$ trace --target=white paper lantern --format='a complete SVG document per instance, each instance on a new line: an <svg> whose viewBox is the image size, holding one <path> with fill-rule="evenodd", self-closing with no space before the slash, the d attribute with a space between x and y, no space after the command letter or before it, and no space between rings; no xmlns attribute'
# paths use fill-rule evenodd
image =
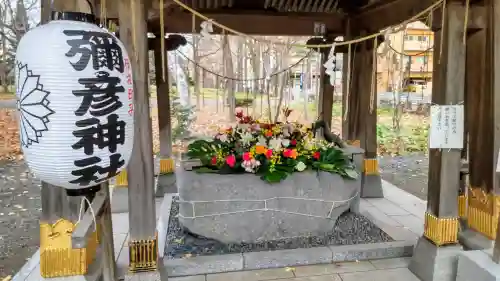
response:
<svg viewBox="0 0 500 281"><path fill-rule="evenodd" d="M134 128L133 83L129 58L123 45L115 36L93 24L79 21L55 20L31 30L20 40L16 55L16 80L17 106L20 118L20 136L22 149L28 165L37 177L46 182L69 189L81 189L97 185L113 177L126 167L132 151Z"/></svg>

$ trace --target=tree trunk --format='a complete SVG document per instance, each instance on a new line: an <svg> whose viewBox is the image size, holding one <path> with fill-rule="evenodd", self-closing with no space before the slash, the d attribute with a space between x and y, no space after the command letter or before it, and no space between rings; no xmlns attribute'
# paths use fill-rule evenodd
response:
<svg viewBox="0 0 500 281"><path fill-rule="evenodd" d="M199 54L198 50L199 46L199 36L194 34L193 35L193 62L194 60L193 67L193 75L194 89L194 93L196 97L196 106L198 110L200 106L200 76L200 70L197 65L199 64Z"/></svg>
<svg viewBox="0 0 500 281"><path fill-rule="evenodd" d="M229 41L227 33L223 38L223 46L224 64L226 69L225 76L230 78L234 77L234 73L232 57ZM235 81L231 79L228 79L227 84L227 103L229 107L229 118L231 122L235 122Z"/></svg>

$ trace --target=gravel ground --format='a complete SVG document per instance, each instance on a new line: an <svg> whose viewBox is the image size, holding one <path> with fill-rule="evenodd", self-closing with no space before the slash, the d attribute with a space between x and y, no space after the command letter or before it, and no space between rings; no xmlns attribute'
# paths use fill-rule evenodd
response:
<svg viewBox="0 0 500 281"><path fill-rule="evenodd" d="M377 227L370 221L364 217L353 213L346 213L339 218L332 232L322 237L304 237L284 239L254 243L226 244L213 239L201 237L183 230L177 218L179 204L174 200L171 210L167 238L167 247L165 250L165 255L170 258L180 258L203 255L215 255L236 253L267 251L302 248L309 248L330 245L346 245L372 243L392 241L391 237Z"/></svg>
<svg viewBox="0 0 500 281"><path fill-rule="evenodd" d="M387 181L408 192L418 197L423 200L427 200L428 167L428 157L423 154L411 154L413 155L397 156L383 156L379 157L379 164L382 178Z"/></svg>
<svg viewBox="0 0 500 281"><path fill-rule="evenodd" d="M0 278L11 274L14 275L39 247L39 217L41 209L40 192L40 183L32 176L24 162L14 162L0 161Z"/></svg>

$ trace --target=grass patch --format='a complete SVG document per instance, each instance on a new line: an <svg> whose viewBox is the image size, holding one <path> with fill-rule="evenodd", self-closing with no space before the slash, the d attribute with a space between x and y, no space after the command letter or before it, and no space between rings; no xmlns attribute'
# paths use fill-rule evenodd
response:
<svg viewBox="0 0 500 281"><path fill-rule="evenodd" d="M0 100L9 100L16 99L16 95L14 93L10 92L3 92L5 93L0 93Z"/></svg>

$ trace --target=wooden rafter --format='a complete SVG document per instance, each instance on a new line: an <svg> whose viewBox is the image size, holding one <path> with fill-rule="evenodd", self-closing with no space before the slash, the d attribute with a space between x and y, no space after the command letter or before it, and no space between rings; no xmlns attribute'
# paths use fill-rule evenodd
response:
<svg viewBox="0 0 500 281"><path fill-rule="evenodd" d="M232 14L222 13L204 14L217 22L225 25L233 29L246 34L257 35L278 35L301 36L309 36L314 34L314 23L324 23L327 31L333 35L338 35L342 34L344 16L342 15L308 14L304 13L291 16L288 14L283 15L269 14L247 13L240 12ZM168 15L165 20L165 24L167 32L172 33L190 33L193 31L192 18L191 14L184 12L175 12ZM159 27L159 18L153 16L149 22L153 31ZM196 32L199 32L200 28L201 19L197 18L196 23L194 27ZM214 34L220 33L221 29L214 27Z"/></svg>
<svg viewBox="0 0 500 281"><path fill-rule="evenodd" d="M438 0L390 0L373 6L352 17L351 22L354 29L363 30L370 32L375 32L390 26L396 25L416 15L430 6Z"/></svg>

